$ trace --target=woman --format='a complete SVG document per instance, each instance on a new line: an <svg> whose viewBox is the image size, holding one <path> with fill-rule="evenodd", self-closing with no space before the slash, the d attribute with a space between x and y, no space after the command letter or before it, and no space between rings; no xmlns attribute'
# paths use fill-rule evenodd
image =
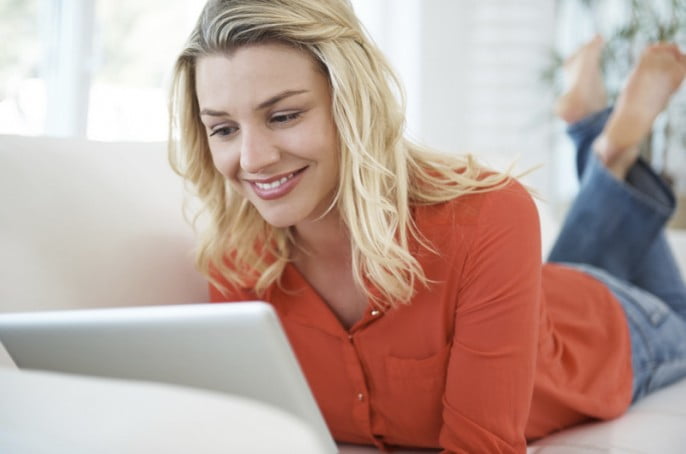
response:
<svg viewBox="0 0 686 454"><path fill-rule="evenodd" d="M453 157L428 151L403 138L403 105L394 97L401 91L387 62L364 34L347 0L210 0L176 64L172 96L171 163L193 186L208 216L197 256L198 267L210 280L212 301L223 302L262 299L275 306L329 427L338 441L375 445L383 450L395 446L441 448L448 452L526 452L526 441L590 418L612 418L622 413L633 399L686 374L684 366L666 379L640 372L632 354L634 336L625 305L648 304L629 283L570 266L542 265L537 212L529 194L512 177L487 170L468 157ZM624 197L622 212L629 216L636 200L649 199L612 176L618 155L636 161L633 144L614 150L612 135L604 135L607 168L590 158L583 188L612 187L607 197ZM606 237L615 233L601 221L578 228L579 219L604 212L581 198L575 205L554 255L555 260L572 261L575 245L565 246L569 238L594 238L596 226ZM667 346L686 359L686 321L652 296L661 312L651 336L660 340L663 326L680 329ZM661 227L673 203L666 188L658 186L658 202L646 204L661 214L642 242L664 254ZM629 266L633 268L647 254L640 244ZM678 272L673 287L686 294ZM675 50L672 58L680 68L684 58ZM662 194L671 202L663 211Z"/></svg>

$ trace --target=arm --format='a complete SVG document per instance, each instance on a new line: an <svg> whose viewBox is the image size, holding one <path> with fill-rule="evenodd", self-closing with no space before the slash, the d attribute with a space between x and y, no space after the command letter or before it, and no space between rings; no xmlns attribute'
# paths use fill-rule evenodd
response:
<svg viewBox="0 0 686 454"><path fill-rule="evenodd" d="M442 427L440 441L446 452L471 453L526 453L525 431L532 396L537 348L541 267L540 230L536 208L531 198L518 183L513 183L503 189L487 194L464 268L455 317L455 327L447 374Z"/></svg>
<svg viewBox="0 0 686 454"><path fill-rule="evenodd" d="M220 282L227 289L223 292L210 283L209 286L209 290L210 302L215 303L258 300L257 295L251 290L243 288L239 288L228 283L223 277L219 277ZM216 273L216 270L212 271Z"/></svg>
<svg viewBox="0 0 686 454"><path fill-rule="evenodd" d="M215 303L229 302L244 301L251 301L259 299L255 295L246 291L237 290L232 288L223 293L211 284L210 283L209 288L210 302Z"/></svg>

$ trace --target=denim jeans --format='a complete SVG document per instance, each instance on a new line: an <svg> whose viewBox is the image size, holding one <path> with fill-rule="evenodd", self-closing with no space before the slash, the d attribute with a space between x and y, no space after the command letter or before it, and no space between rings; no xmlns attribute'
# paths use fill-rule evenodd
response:
<svg viewBox="0 0 686 454"><path fill-rule="evenodd" d="M568 213L548 260L577 268L605 283L621 304L627 317L632 347L633 401L686 376L686 286L665 238L664 226L675 208L675 199L670 189L643 160L639 159L628 173L624 182L611 175L591 150L593 142L602 130L612 110L608 109L589 116L568 128L568 133L577 147L577 169L580 180L579 192Z"/></svg>

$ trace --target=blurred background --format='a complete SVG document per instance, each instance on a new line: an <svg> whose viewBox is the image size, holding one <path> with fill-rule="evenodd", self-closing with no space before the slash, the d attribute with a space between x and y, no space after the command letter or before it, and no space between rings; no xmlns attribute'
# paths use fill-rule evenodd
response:
<svg viewBox="0 0 686 454"><path fill-rule="evenodd" d="M472 152L499 169L516 160L521 171L542 164L526 181L537 189L553 212L561 212L576 191L573 151L564 134L564 125L552 115L554 100L561 87L560 63L580 45L600 32L608 43L603 62L611 94L619 88L636 56L647 42L664 39L683 43L686 29L686 0L351 0L371 36L386 53L405 84L407 99L407 133L419 142L452 153ZM201 0L0 0L0 134L37 135L84 138L101 141L164 141L167 137L166 87L173 62L205 1ZM686 128L675 126L686 122L683 93L661 120L646 153L673 181L678 190L686 194Z"/></svg>

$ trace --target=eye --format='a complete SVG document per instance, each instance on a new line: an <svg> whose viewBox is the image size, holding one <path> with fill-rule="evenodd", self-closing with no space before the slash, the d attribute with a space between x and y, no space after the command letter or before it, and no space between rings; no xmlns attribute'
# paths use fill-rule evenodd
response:
<svg viewBox="0 0 686 454"><path fill-rule="evenodd" d="M210 138L211 137L216 135L222 137L226 137L231 135L235 133L238 129L237 127L229 126L224 126L222 127L216 127L218 128L212 130L210 134Z"/></svg>
<svg viewBox="0 0 686 454"><path fill-rule="evenodd" d="M290 112L292 113L287 113L274 115L270 120L274 123L282 124L287 123L293 121L297 119L301 116L301 112Z"/></svg>

